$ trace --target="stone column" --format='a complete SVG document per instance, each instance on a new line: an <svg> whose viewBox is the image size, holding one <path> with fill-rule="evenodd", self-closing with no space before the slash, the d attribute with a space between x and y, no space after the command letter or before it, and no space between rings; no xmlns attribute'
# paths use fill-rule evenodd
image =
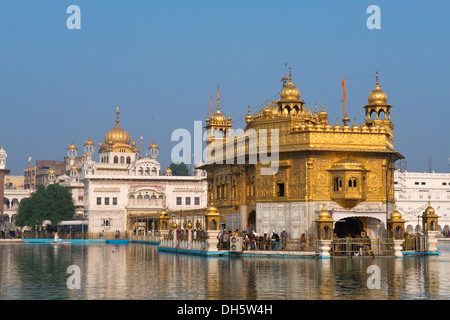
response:
<svg viewBox="0 0 450 320"><path fill-rule="evenodd" d="M217 238L220 231L218 230L206 230L207 239L206 242L206 251L211 252L215 252L219 251L217 247L218 241L218 239Z"/></svg>
<svg viewBox="0 0 450 320"><path fill-rule="evenodd" d="M395 239L393 240L394 246L394 255L397 257L403 257L402 251L403 249L402 245L404 241L404 239Z"/></svg>
<svg viewBox="0 0 450 320"><path fill-rule="evenodd" d="M439 233L439 231L423 231L424 235L428 237L428 250L426 251L432 252L436 252L438 251L436 246L437 244L437 236Z"/></svg>
<svg viewBox="0 0 450 320"><path fill-rule="evenodd" d="M318 254L320 258L324 258L326 259L331 257L330 253L332 240L317 240L318 242Z"/></svg>

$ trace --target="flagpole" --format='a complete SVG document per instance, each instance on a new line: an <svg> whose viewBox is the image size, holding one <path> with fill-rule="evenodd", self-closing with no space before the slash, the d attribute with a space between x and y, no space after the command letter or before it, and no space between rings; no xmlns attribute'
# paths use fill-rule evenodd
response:
<svg viewBox="0 0 450 320"><path fill-rule="evenodd" d="M141 135L141 158L142 160L142 156L143 144L143 138Z"/></svg>
<svg viewBox="0 0 450 320"><path fill-rule="evenodd" d="M345 76L343 76L342 84L343 88L343 120L344 125L346 125L350 120L351 119L347 118L345 105L346 99L346 93L345 80Z"/></svg>

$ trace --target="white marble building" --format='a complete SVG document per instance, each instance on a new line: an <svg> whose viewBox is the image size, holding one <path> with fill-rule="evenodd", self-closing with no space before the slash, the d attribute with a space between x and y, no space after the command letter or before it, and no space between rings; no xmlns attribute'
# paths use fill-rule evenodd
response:
<svg viewBox="0 0 450 320"><path fill-rule="evenodd" d="M438 224L439 231L448 231L450 228L450 173L428 173L412 172L396 170L394 174L394 191L397 207L405 220L405 231L409 232L421 231L422 227L421 215L422 215L429 202L439 216Z"/></svg>
<svg viewBox="0 0 450 320"><path fill-rule="evenodd" d="M179 212L206 209L207 203L207 185L205 171L195 170L194 176L172 176L171 169L166 169L163 175L158 161L159 149L155 142L150 145L147 155L141 157L135 142L131 140L129 134L119 125L119 112L117 108L117 117L115 126L104 136L104 142L99 142L99 161L94 160L95 147L94 143L90 138L85 142L82 166L78 168L72 164L70 175L65 183L72 191L77 201L83 200L83 216L89 220L89 232L96 232L113 233L117 231L121 233L132 230L133 226L129 225L129 218L133 216L150 216L157 217L164 207L169 212ZM84 194L79 194L82 189Z"/></svg>

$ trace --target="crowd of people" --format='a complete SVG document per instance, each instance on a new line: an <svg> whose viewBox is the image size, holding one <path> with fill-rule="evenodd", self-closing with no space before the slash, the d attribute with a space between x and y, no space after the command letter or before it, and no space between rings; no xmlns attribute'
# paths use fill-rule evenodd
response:
<svg viewBox="0 0 450 320"><path fill-rule="evenodd" d="M1 232L1 239L15 239L20 237L20 232L13 229L7 230L9 229L2 229Z"/></svg>
<svg viewBox="0 0 450 320"><path fill-rule="evenodd" d="M304 233L299 240L294 240L288 241L289 237L285 228L279 234L274 230L269 234L265 233L261 235L254 230L250 232L244 231L239 232L239 229L228 230L224 229L219 232L218 239L218 246L219 250L230 250L230 241L231 237L242 237L242 242L243 250L288 250L288 249L305 251L306 247L306 237ZM289 243L294 244L294 246L288 246Z"/></svg>

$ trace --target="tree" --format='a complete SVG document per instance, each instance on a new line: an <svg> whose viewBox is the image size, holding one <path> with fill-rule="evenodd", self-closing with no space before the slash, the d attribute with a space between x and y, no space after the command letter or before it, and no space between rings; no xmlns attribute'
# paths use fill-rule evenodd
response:
<svg viewBox="0 0 450 320"><path fill-rule="evenodd" d="M178 164L174 163L170 164L169 168L172 170L172 175L175 176L189 176L190 174L188 167L182 162Z"/></svg>
<svg viewBox="0 0 450 320"><path fill-rule="evenodd" d="M74 218L75 212L75 208L71 193L68 189L57 184L51 184L46 187L44 186L39 186L37 190L31 194L31 198L25 198L20 202L15 220L15 225L22 227L26 226L33 227L37 225L42 225L45 220L49 220L53 226L64 220L70 220Z"/></svg>

